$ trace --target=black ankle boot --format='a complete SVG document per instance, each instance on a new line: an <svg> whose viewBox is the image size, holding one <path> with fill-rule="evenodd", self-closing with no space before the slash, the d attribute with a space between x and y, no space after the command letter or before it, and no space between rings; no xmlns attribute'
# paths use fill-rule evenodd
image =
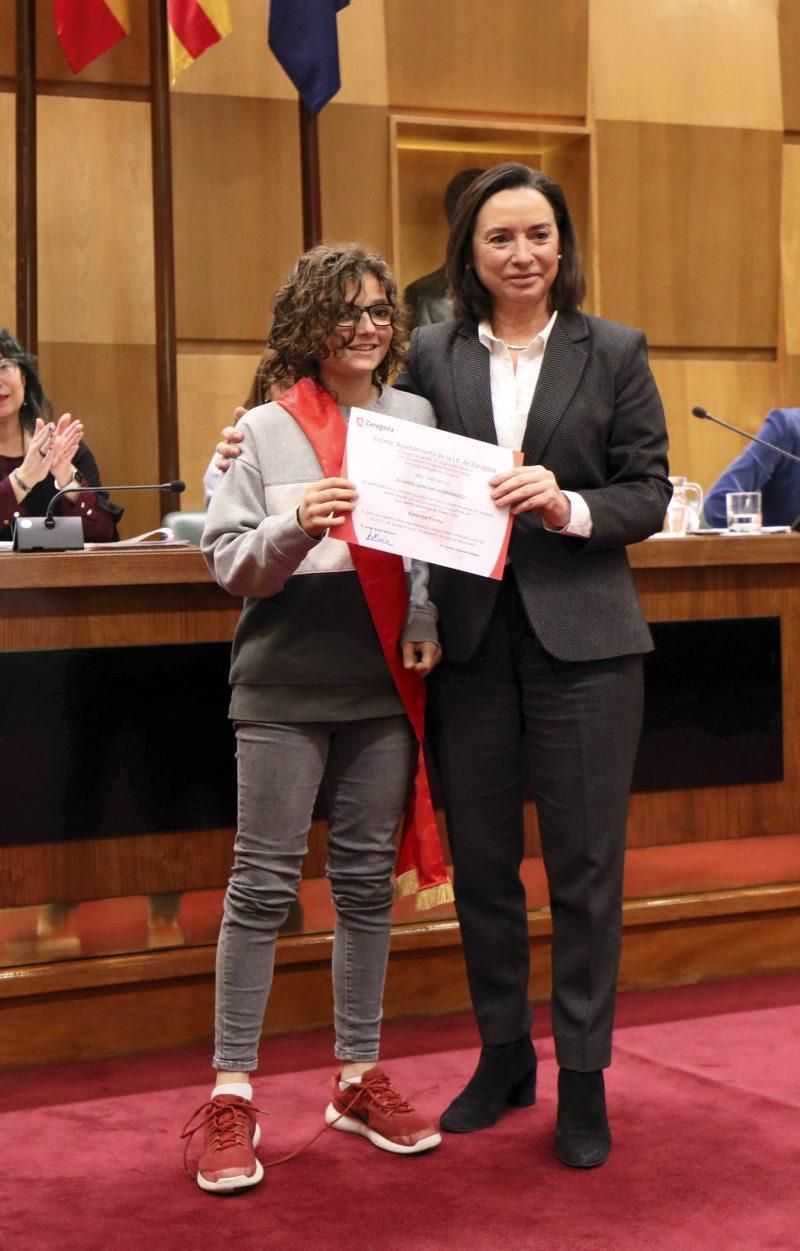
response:
<svg viewBox="0 0 800 1251"><path fill-rule="evenodd" d="M439 1119L441 1130L456 1133L470 1132L494 1125L506 1106L527 1107L535 1103L536 1070L537 1060L535 1050L528 1034L510 1043L483 1046L475 1073L463 1091L452 1102Z"/></svg>
<svg viewBox="0 0 800 1251"><path fill-rule="evenodd" d="M593 1168L603 1163L611 1150L611 1135L607 1118L603 1074L602 1070L584 1073L562 1068L558 1078L558 1111L555 1138L555 1152L561 1162L574 1168Z"/></svg>

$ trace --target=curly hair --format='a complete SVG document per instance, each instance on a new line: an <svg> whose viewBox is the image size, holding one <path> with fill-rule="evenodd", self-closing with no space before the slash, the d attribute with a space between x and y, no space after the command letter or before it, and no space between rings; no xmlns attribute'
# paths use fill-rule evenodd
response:
<svg viewBox="0 0 800 1251"><path fill-rule="evenodd" d="M46 421L52 416L52 407L43 389L39 376L36 357L26 351L8 329L0 327L0 358L13 361L20 367L25 379L25 398L19 413L20 422L24 430L32 433L35 428L36 418L40 416Z"/></svg>
<svg viewBox="0 0 800 1251"><path fill-rule="evenodd" d="M342 308L348 301L348 288L360 287L366 275L372 274L383 286L388 302L396 309L388 352L373 373L373 383L384 384L402 362L406 331L405 316L398 303L396 283L383 257L353 244L315 246L299 258L285 282L274 295L272 302L273 323L267 339L267 352L257 371L265 395L273 384L283 387L307 376L322 384L320 362L350 342L351 334L337 327L336 322Z"/></svg>

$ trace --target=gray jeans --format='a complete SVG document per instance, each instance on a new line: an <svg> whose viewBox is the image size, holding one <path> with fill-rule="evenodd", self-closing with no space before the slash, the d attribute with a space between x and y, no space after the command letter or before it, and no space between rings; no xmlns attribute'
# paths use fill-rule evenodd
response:
<svg viewBox="0 0 800 1251"><path fill-rule="evenodd" d="M416 756L416 742L405 715L339 723L266 724L237 723L238 821L234 864L226 895L217 955L215 1070L248 1073L257 1067L258 1045L272 979L277 934L297 896L314 802L323 784L328 806L328 857L326 869L336 914L333 953L333 980L336 1057L352 1061L373 1061L378 1055L383 990L389 947L396 828L409 793Z"/></svg>

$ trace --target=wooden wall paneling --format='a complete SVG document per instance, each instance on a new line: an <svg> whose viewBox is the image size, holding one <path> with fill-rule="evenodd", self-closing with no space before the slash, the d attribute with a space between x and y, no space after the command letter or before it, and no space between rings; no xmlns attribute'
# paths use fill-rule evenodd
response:
<svg viewBox="0 0 800 1251"><path fill-rule="evenodd" d="M97 58L76 75L71 71L55 31L52 0L36 0L37 60L38 80L68 84L112 84L116 86L146 86L149 82L148 0L128 0L131 22L131 32L101 56Z"/></svg>
<svg viewBox="0 0 800 1251"><path fill-rule="evenodd" d="M149 105L139 102L40 96L38 103L38 151L39 332L41 341L100 343L153 343L155 339Z"/></svg>
<svg viewBox="0 0 800 1251"><path fill-rule="evenodd" d="M578 121L586 115L588 0L564 0L556 6L545 0L506 0L500 5L477 0L464 0L457 6L425 0L385 0L389 95L392 107L531 116Z"/></svg>
<svg viewBox="0 0 800 1251"><path fill-rule="evenodd" d="M263 342L267 332L269 299L302 249L297 105L286 101L183 94L172 96L172 123L177 327L179 339Z"/></svg>
<svg viewBox="0 0 800 1251"><path fill-rule="evenodd" d="M326 241L357 241L384 255L390 253L389 204L388 116L385 106L378 106L340 103L338 97L319 114L319 144L323 236Z"/></svg>
<svg viewBox="0 0 800 1251"><path fill-rule="evenodd" d="M800 78L797 69L800 58L800 0L779 0L778 11L783 112L783 123L785 131L800 132Z"/></svg>
<svg viewBox="0 0 800 1251"><path fill-rule="evenodd" d="M84 422L86 440L98 463L102 481L107 484L155 483L159 481L158 462L155 352L154 345L122 343L40 342L39 355L43 383L58 415L66 410ZM164 498L157 492L130 492L115 499L125 510L120 529L121 537L131 536L157 526L164 511Z"/></svg>
<svg viewBox="0 0 800 1251"><path fill-rule="evenodd" d="M496 153L460 151L454 146L441 148L401 146L397 153L398 167L399 258L397 262L403 287L444 264L449 229L444 209L444 192L449 181L458 171L469 168L487 168L501 159Z"/></svg>
<svg viewBox="0 0 800 1251"><path fill-rule="evenodd" d="M0 79L7 78L12 80L15 74L16 50L16 0L0 0L0 29L3 33L3 37L0 41ZM13 144L12 148L3 149L7 152L13 152Z"/></svg>
<svg viewBox="0 0 800 1251"><path fill-rule="evenodd" d="M603 305L602 296L602 273L600 263L599 232L599 209L600 199L598 165L598 147L595 137L595 125L592 117L591 121L592 129L589 150L588 175L589 191L589 210L588 233L590 248L588 260L584 257L588 293L591 293L591 305L587 304L589 311L597 315L601 313Z"/></svg>
<svg viewBox="0 0 800 1251"><path fill-rule="evenodd" d="M708 489L727 465L743 450L744 440L734 434L690 415L692 407L700 405L716 416L753 433L757 432L767 412L781 402L777 362L768 360L722 357L672 357L657 353L651 356L651 366L664 404L670 440L670 465L672 473L684 475Z"/></svg>
<svg viewBox="0 0 800 1251"><path fill-rule="evenodd" d="M571 142L552 146L544 153L542 169L563 187L577 236L587 282L587 293L583 305L585 311L594 313L596 299L594 270L591 204L592 200L591 179L590 136L580 136Z"/></svg>
<svg viewBox="0 0 800 1251"><path fill-rule="evenodd" d="M232 422L234 409L243 403L249 391L253 375L261 357L261 350L252 346L243 346L240 352L210 348L204 352L179 351L177 365L180 472L187 489L181 499L183 510L204 509L203 478L223 426Z"/></svg>
<svg viewBox="0 0 800 1251"><path fill-rule="evenodd" d="M645 328L652 345L673 347L776 348L778 313L778 240L780 228L781 135L767 131L600 121L595 129L598 152L598 246L603 285L602 315Z"/></svg>
<svg viewBox="0 0 800 1251"><path fill-rule="evenodd" d="M789 356L800 356L800 143L788 143L783 146L780 243L782 312L783 339L782 350Z"/></svg>
<svg viewBox="0 0 800 1251"><path fill-rule="evenodd" d="M348 7L339 13L338 20L341 89L335 98L338 104L357 103L387 105L389 99L388 60L394 54L388 45L384 4L370 0L350 0Z"/></svg>
<svg viewBox="0 0 800 1251"><path fill-rule="evenodd" d="M774 0L738 0L733 10L729 0L695 0L690 4L676 4L674 0L650 0L646 5L637 0L590 0L591 77L596 118L706 126L782 130L781 82L777 6Z"/></svg>
<svg viewBox="0 0 800 1251"><path fill-rule="evenodd" d="M787 406L800 407L800 355L785 356L781 363L781 372L783 396L783 403Z"/></svg>
<svg viewBox="0 0 800 1251"><path fill-rule="evenodd" d="M0 254L4 259L3 268L4 280L0 286L0 325L14 330L16 326L16 218L15 163L13 157L15 149L15 98L12 93L0 91L0 145L6 156L4 163L5 175L0 182Z"/></svg>

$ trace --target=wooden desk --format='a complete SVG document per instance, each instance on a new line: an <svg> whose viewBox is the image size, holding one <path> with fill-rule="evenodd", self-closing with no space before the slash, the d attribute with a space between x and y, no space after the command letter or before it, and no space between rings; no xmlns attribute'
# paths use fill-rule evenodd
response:
<svg viewBox="0 0 800 1251"><path fill-rule="evenodd" d="M5 651L223 642L231 640L239 612L239 601L220 590L211 578L199 551L189 547L158 550L117 549L57 554L0 554L0 647ZM182 833L10 848L0 848L0 907L201 888L225 882L230 868L231 830L205 831L198 841Z"/></svg>
<svg viewBox="0 0 800 1251"><path fill-rule="evenodd" d="M633 795L629 829L639 895L628 899L621 985L648 985L800 965L800 870L788 872L798 837L800 676L800 535L746 537L711 536L648 541L629 550L647 618L653 621L779 616L783 643L784 779L778 783ZM16 651L229 641L240 605L214 585L196 548L124 549L61 554L0 554L0 634L3 649ZM14 1026L0 1045L0 1068L70 1056L97 1056L206 1039L211 1021L213 944L193 946L21 965L0 971L0 992ZM227 828L194 834L183 832L0 849L0 909L66 900L141 899L154 893L220 890L229 872L232 831ZM395 930L386 1013L453 1010L468 1003L456 927L450 909L420 918L403 914ZM282 939L269 1023L271 1032L329 1021L328 960L331 932L323 930ZM549 941L549 915L541 893L541 865L530 861L531 936L536 952L533 992L547 993L542 957ZM698 858L681 860L682 847L708 843L717 868L712 882ZM744 880L733 872L738 839L755 867ZM22 1050L13 1038L34 1040Z"/></svg>
<svg viewBox="0 0 800 1251"><path fill-rule="evenodd" d="M800 534L729 537L723 535L653 540L628 549L648 622L776 616L781 620L784 748L784 775L783 782L722 788L711 787L653 795L633 795L629 823L631 846L638 846L797 833L800 829L800 735L798 731L800 712Z"/></svg>

